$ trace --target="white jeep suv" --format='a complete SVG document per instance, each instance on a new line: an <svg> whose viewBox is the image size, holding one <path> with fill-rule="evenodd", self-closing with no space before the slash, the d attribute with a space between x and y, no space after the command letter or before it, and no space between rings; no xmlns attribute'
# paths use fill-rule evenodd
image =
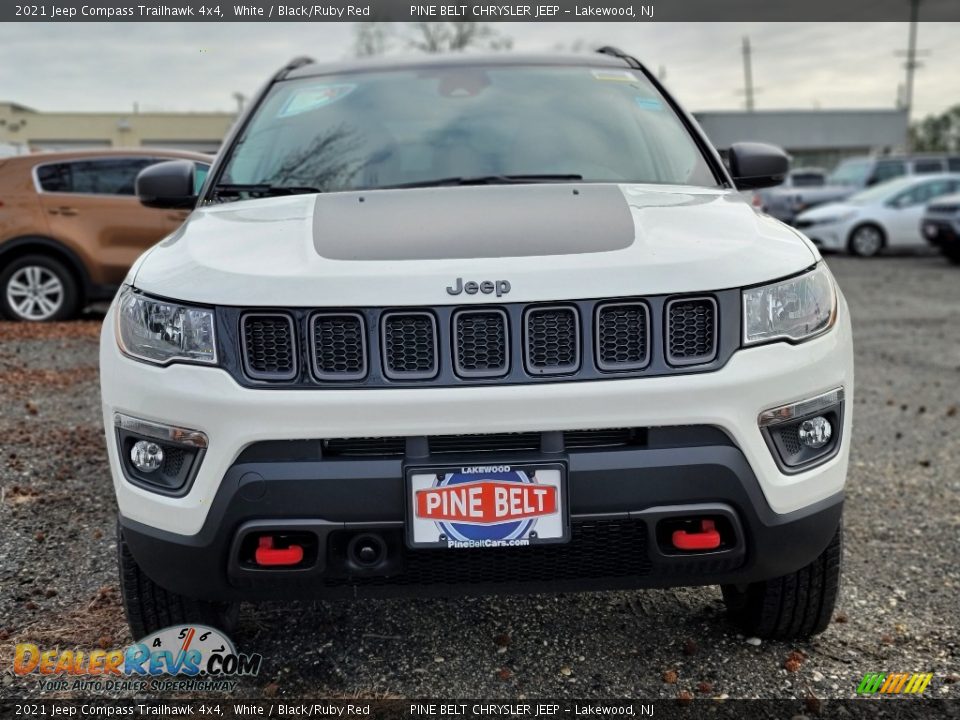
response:
<svg viewBox="0 0 960 720"><path fill-rule="evenodd" d="M193 164L175 161L144 169L137 181L141 201L154 207L196 207L184 225L138 260L110 308L102 333L101 378L108 452L119 508L119 558L126 613L137 637L175 622L204 622L229 631L238 601L274 599L721 585L733 621L751 635L806 637L826 627L839 587L843 490L848 461L853 375L850 321L844 300L816 248L798 232L754 210L737 191L779 183L788 167L778 149L750 142L732 146L727 170L701 131L639 61L608 47L593 56L468 56L323 66L294 60L270 80L227 140L199 195L193 196Z"/></svg>

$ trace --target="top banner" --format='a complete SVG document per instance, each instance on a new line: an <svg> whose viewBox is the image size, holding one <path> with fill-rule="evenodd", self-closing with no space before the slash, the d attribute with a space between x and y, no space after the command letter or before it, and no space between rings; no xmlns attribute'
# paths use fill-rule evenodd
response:
<svg viewBox="0 0 960 720"><path fill-rule="evenodd" d="M59 0L27 4L4 2L0 5L0 21L47 22L319 22L426 21L609 22L662 22L685 21L734 22L754 21L825 22L910 21L913 6L918 5L919 21L960 21L960 0L645 0L638 2L619 0L555 0L539 3L467 3L407 2L396 0L298 2L269 0L249 0L229 3L216 0L180 0L176 2L113 0Z"/></svg>

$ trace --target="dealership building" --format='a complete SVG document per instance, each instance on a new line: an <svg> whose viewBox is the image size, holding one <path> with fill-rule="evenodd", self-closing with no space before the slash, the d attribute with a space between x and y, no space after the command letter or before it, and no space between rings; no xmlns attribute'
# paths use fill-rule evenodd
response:
<svg viewBox="0 0 960 720"><path fill-rule="evenodd" d="M854 155L883 154L902 150L906 147L908 126L907 111L903 109L856 109L852 110L787 110L694 112L695 116L713 144L722 152L738 141L748 140L771 143L783 148L792 156L794 166L816 166L832 169L840 160Z"/></svg>
<svg viewBox="0 0 960 720"><path fill-rule="evenodd" d="M235 114L222 112L192 113L142 112L118 113L42 112L19 104L0 101L0 147L10 154L50 150L94 149L116 147L146 147L191 150L201 152L215 152L235 119Z"/></svg>
<svg viewBox="0 0 960 720"><path fill-rule="evenodd" d="M224 112L170 113L150 112L108 113L44 112L10 102L0 102L0 155L49 150L86 149L117 147L148 147L215 152L237 116ZM906 143L907 117L905 110L867 109L863 110L810 110L716 111L693 113L713 143L722 152L736 141L749 140L768 142L782 147L792 155L795 166L813 165L831 168L840 160L853 155L880 154L903 149Z"/></svg>

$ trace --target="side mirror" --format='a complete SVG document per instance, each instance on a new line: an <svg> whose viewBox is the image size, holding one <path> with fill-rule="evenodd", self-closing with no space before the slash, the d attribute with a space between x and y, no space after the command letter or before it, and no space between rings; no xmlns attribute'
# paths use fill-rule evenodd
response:
<svg viewBox="0 0 960 720"><path fill-rule="evenodd" d="M756 189L776 186L784 181L788 171L789 159L786 153L778 147L764 143L748 142L741 142L732 144L728 152L728 164L737 189Z"/></svg>
<svg viewBox="0 0 960 720"><path fill-rule="evenodd" d="M166 209L192 209L198 200L194 190L195 162L188 160L172 160L148 166L138 174L135 183L136 193L141 203L148 207Z"/></svg>

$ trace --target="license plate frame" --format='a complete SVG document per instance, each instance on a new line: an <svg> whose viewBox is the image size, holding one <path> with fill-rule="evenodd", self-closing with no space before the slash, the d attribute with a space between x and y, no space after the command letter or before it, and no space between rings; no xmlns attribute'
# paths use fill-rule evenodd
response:
<svg viewBox="0 0 960 720"><path fill-rule="evenodd" d="M562 462L525 462L516 463L493 463L486 465L412 466L405 469L405 541L410 549L447 549L521 547L566 543L571 541L567 489L567 465ZM464 509L475 512L479 508L486 514L481 518L456 520L435 515L446 510L461 516ZM504 509L504 501L510 505L511 514L499 520L495 513ZM424 507L428 499L418 500L425 490L431 497L431 510ZM520 510L521 516L516 515L512 510ZM431 515L423 516L425 509Z"/></svg>

